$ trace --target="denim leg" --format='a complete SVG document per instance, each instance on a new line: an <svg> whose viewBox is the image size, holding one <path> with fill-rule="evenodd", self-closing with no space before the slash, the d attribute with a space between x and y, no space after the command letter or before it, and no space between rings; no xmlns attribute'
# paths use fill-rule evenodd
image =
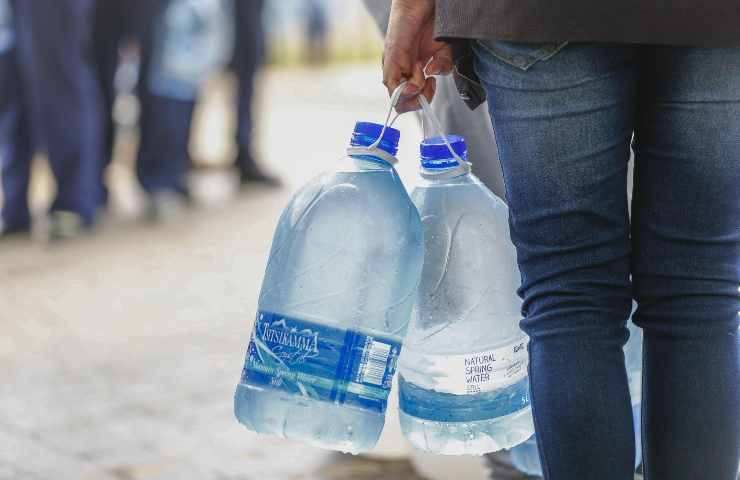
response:
<svg viewBox="0 0 740 480"><path fill-rule="evenodd" d="M196 102L169 98L153 94L141 92L140 97L142 108L140 119L140 142L136 169L139 182L147 193L163 191L185 192L187 188L187 176L190 166L189 146L191 125Z"/></svg>
<svg viewBox="0 0 740 480"><path fill-rule="evenodd" d="M644 365L643 414L646 474L649 480L685 480L694 479L735 480L740 449L740 404L738 394L738 313L740 309L740 101L740 49L714 49L653 47L644 49L639 84L640 99L635 141L636 175L633 202L633 279L638 308L635 322L644 329Z"/></svg>
<svg viewBox="0 0 740 480"><path fill-rule="evenodd" d="M149 78L154 61L153 57L157 20L163 13L168 4L167 0L143 1L137 11L137 21L140 25L142 42L142 65L138 90L141 107L140 124L140 142L136 168L138 181L147 193L166 191L187 192L187 176L191 163L189 154L190 132L196 103L195 99L187 100L167 97L154 92L150 85Z"/></svg>
<svg viewBox="0 0 740 480"><path fill-rule="evenodd" d="M28 194L32 156L30 124L27 109L25 105L15 49L0 54L0 179L3 195L2 210L0 210L0 222L6 230L25 229L30 227L31 219L28 203Z"/></svg>
<svg viewBox="0 0 740 480"><path fill-rule="evenodd" d="M97 78L99 82L101 94L102 126L102 166L100 170L102 191L101 205L107 205L109 193L104 181L105 171L113 159L116 134L116 126L113 116L113 110L117 92L115 86L115 78L119 65L119 51L126 35L130 34L130 13L131 7L126 0L108 0L96 3L93 30L93 49Z"/></svg>
<svg viewBox="0 0 740 480"><path fill-rule="evenodd" d="M264 9L264 0L253 0L249 2L235 2L235 10L236 32L234 58L233 62L238 82L238 89L237 108L238 112L236 135L237 144L239 151L245 153L238 160L243 161L251 160L250 154L252 147L254 80L264 57L264 33L262 23L262 13ZM243 170L249 170L254 165L238 165Z"/></svg>
<svg viewBox="0 0 740 480"><path fill-rule="evenodd" d="M554 46L515 44L510 42L476 43L476 69L488 93L490 113L496 135L510 209L511 235L517 250L522 279L520 294L524 300L522 327L530 337L530 376L533 412L545 478L551 480L625 480L633 478L634 443L629 393L622 349L628 335L625 325L631 307L629 226L626 191L629 145L634 125L636 86L636 48L589 45L569 45L559 51Z"/></svg>
<svg viewBox="0 0 740 480"><path fill-rule="evenodd" d="M25 88L31 89L36 117L33 122L48 151L49 162L57 183L56 197L52 205L52 211L64 210L72 211L80 215L86 224L93 224L102 191L100 170L102 166L102 125L101 93L90 52L93 12L97 0L37 0L15 2L19 38L18 49Z"/></svg>

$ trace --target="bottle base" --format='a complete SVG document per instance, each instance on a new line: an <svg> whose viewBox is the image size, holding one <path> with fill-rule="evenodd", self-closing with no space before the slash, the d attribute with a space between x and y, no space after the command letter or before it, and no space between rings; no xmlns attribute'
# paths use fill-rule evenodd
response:
<svg viewBox="0 0 740 480"><path fill-rule="evenodd" d="M530 438L534 432L531 408L528 407L517 412L490 420L467 422L444 422L420 419L406 414L403 411L399 411L402 430L407 439L415 448L432 453L443 455L480 455L514 447Z"/></svg>
<svg viewBox="0 0 740 480"><path fill-rule="evenodd" d="M261 388L246 384L238 384L234 401L234 411L238 421L250 430L262 434L273 435L288 439L300 441L319 448L354 454L366 452L374 448L383 429L385 416L384 414L302 397L277 390Z"/></svg>

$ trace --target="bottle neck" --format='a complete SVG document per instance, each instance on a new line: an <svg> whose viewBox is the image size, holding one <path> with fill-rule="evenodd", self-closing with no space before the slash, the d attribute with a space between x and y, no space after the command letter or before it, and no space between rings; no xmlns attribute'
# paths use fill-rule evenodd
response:
<svg viewBox="0 0 740 480"><path fill-rule="evenodd" d="M466 162L465 163L446 168L425 168L423 165L419 173L423 178L432 182L439 181L446 181L452 179L462 179L471 175L471 168L470 163Z"/></svg>
<svg viewBox="0 0 740 480"><path fill-rule="evenodd" d="M393 170L393 165L381 158L379 158L373 155L348 155L339 165L339 170L345 172L387 172Z"/></svg>
<svg viewBox="0 0 740 480"><path fill-rule="evenodd" d="M360 159L366 162L372 162L382 164L391 167L397 163L398 161L395 156L380 148L376 147L370 148L370 147L350 145L347 150L347 155L352 158Z"/></svg>

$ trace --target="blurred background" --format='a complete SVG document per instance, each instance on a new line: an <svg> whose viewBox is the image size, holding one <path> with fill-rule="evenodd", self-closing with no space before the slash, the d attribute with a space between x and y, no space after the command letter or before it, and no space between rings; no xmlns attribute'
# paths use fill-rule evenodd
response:
<svg viewBox="0 0 740 480"><path fill-rule="evenodd" d="M292 191L343 157L355 120L383 121L389 105L380 72L381 36L358 0L0 0L0 297L0 479L420 479L425 466L440 478L483 478L478 460L462 465L451 460L414 460L400 437L396 418L390 415L382 448L374 457L344 457L274 438L260 438L238 425L232 414L232 395L241 370L274 226ZM414 186L420 128L412 114L396 122L403 133L398 168L409 189Z"/></svg>

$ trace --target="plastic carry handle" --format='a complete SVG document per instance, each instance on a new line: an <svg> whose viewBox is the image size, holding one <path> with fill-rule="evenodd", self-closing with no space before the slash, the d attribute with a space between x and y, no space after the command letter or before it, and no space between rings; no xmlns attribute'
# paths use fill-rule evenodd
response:
<svg viewBox="0 0 740 480"><path fill-rule="evenodd" d="M368 147L350 147L346 150L348 155L366 155L378 157L395 166L398 161L396 157L378 148L388 127L392 126L401 114L397 114L391 119L392 113L397 105L406 82L402 81L394 90L391 96L391 100L388 112L381 131L376 141Z"/></svg>
<svg viewBox="0 0 740 480"><path fill-rule="evenodd" d="M450 170L434 171L435 170L422 169L422 176L438 178L443 177L453 177L462 174L466 174L472 172L471 163L465 160L456 153L453 148L446 133L444 131L439 120L424 95L420 94L418 98L422 111L422 123L428 121L431 125L433 130L441 137L452 156L458 163L458 167Z"/></svg>

